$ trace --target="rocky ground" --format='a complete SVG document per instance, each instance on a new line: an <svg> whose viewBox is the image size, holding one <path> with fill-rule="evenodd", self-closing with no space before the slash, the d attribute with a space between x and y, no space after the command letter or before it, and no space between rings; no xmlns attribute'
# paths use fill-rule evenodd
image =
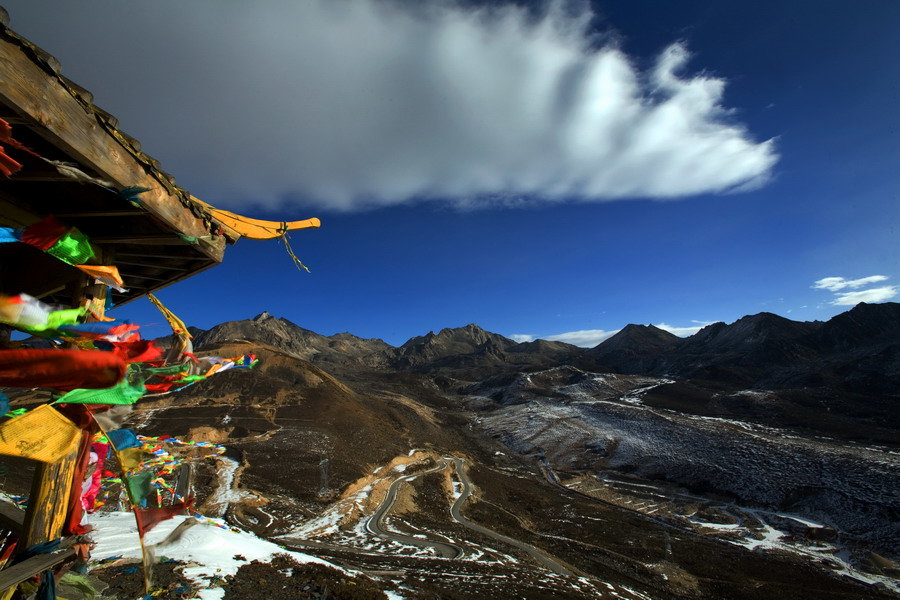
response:
<svg viewBox="0 0 900 600"><path fill-rule="evenodd" d="M896 598L895 536L889 510L896 506L897 460L889 449L811 438L758 425L647 406L642 399L670 381L644 377L587 373L571 367L467 384L426 375L359 374L340 380L293 356L263 347L259 371L222 374L202 388L143 404L139 417L146 433L167 433L226 443L230 453L206 474L207 511L268 538L368 575L381 588L408 598L596 598ZM459 502L466 488L454 461L461 461L471 495ZM238 353L247 347L231 344L218 353Z"/></svg>

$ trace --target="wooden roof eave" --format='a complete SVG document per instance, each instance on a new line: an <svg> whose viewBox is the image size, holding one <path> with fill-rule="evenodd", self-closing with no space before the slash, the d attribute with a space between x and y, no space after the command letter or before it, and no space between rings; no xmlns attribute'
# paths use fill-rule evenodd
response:
<svg viewBox="0 0 900 600"><path fill-rule="evenodd" d="M14 109L33 131L64 152L75 161L118 187L137 186L150 189L140 196L141 206L155 219L176 234L204 239L193 248L218 264L223 259L226 236L211 235L210 228L220 226L211 217L204 219L202 208L192 203L186 192L175 187L172 180L156 168L152 159L130 145L127 136L102 119L103 113L78 94L78 90L69 87L58 72L58 65L39 59L37 48L4 27L0 27L0 82L0 101Z"/></svg>

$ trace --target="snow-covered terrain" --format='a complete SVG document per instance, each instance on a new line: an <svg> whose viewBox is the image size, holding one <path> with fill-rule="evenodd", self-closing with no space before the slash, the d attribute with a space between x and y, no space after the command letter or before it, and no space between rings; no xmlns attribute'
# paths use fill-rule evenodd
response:
<svg viewBox="0 0 900 600"><path fill-rule="evenodd" d="M179 540L157 549L156 555L190 563L183 570L184 576L202 586L206 584L204 577L216 575L222 577L235 574L241 566L252 560L269 561L277 554L288 554L298 562L305 563L314 562L337 568L330 563L309 555L287 550L271 542L259 538L251 533L228 528L222 520L211 520L220 526L188 516L178 516L159 524L145 536L145 543L149 545L157 544L185 521L196 521L195 525L186 530ZM114 557L141 559L141 550L133 512L105 512L91 515L89 521L95 528L91 535L97 544L92 553L92 559L97 561ZM200 590L200 597L204 600L221 600L225 590L219 586Z"/></svg>

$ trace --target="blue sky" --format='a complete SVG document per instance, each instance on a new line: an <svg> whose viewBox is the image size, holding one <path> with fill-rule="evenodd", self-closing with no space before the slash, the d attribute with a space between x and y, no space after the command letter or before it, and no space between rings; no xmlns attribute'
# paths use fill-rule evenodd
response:
<svg viewBox="0 0 900 600"><path fill-rule="evenodd" d="M57 56L66 75L82 85L186 187L206 201L257 217L279 220L320 216L323 228L293 234L294 248L313 273L297 273L279 242L242 241L228 250L224 264L158 293L187 323L202 327L267 311L325 335L343 331L400 344L413 335L473 322L506 336L547 337L591 345L628 323L668 324L683 334L705 323L768 310L796 320L826 319L850 307L839 302L897 299L900 162L900 35L900 4L889 0L861 2L601 2L540 5L530 16L499 3L428 3L413 14L406 3L351 0L339 11L320 3L270 3L255 12L240 4L100 1L88 3L6 1L12 28ZM143 299L113 313L149 325L148 334L163 334L162 320Z"/></svg>

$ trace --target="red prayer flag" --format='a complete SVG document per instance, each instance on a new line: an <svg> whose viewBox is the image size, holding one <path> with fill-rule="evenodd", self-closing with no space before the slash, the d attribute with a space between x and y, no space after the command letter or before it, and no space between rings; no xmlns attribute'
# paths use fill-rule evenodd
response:
<svg viewBox="0 0 900 600"><path fill-rule="evenodd" d="M142 538L149 531L159 523L190 510L194 500L194 496L192 495L184 501L180 501L168 506L137 509L134 511L140 537Z"/></svg>
<svg viewBox="0 0 900 600"><path fill-rule="evenodd" d="M17 350L0 350L0 387L48 387L63 390L70 390L78 388L99 389L112 387L124 378L127 368L125 361L118 355L112 352L79 350L37 349L21 349Z"/></svg>
<svg viewBox="0 0 900 600"><path fill-rule="evenodd" d="M68 231L68 228L60 223L56 218L51 215L38 222L25 228L23 231L21 241L42 250L46 250L53 246L59 239L63 235Z"/></svg>
<svg viewBox="0 0 900 600"><path fill-rule="evenodd" d="M113 342L114 348L113 352L122 358L126 363L139 362L148 362L158 358L163 355L163 350L155 345L153 340L136 340L138 341L120 342Z"/></svg>

